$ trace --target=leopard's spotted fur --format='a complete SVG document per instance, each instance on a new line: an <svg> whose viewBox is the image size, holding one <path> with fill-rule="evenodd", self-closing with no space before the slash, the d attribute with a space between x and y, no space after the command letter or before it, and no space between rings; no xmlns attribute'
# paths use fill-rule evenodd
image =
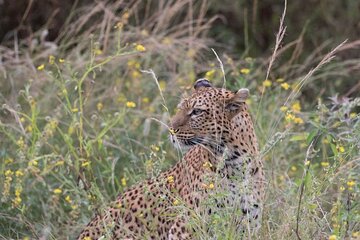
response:
<svg viewBox="0 0 360 240"><path fill-rule="evenodd" d="M185 224L191 212L186 210L182 212L173 205L181 203L188 207L183 209L191 209L204 215L211 214L220 208L227 207L233 208L235 214L234 219L240 230L248 229L255 230L260 226L261 211L264 194L264 180L262 164L258 156L258 149L251 119L244 100L248 97L248 89L241 89L235 93L227 90L212 87L207 80L201 79L195 83L195 92L188 98L183 100L179 105L179 110L172 120L171 140L177 145L191 147L182 160L169 170L161 174L155 179L144 182L131 188L119 196L110 208L103 213L96 216L81 233L78 239L97 239L104 235L114 239L193 239L192 230ZM215 209L201 206L201 202L218 189L227 192L217 199ZM209 182L209 179L217 179L213 182Z"/></svg>

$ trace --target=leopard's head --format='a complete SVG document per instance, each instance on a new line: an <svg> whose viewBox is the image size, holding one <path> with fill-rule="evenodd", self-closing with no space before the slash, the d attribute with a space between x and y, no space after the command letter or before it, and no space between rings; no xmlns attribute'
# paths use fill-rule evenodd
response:
<svg viewBox="0 0 360 240"><path fill-rule="evenodd" d="M207 79L198 79L194 85L194 91L191 96L182 100L178 106L178 110L176 114L172 119L171 124L171 140L176 146L187 147L199 144L209 147L224 147L227 142L230 141L232 128L231 122L232 118L238 114L245 107L245 101L249 95L249 90L243 88L235 92L230 91L222 88L214 88Z"/></svg>

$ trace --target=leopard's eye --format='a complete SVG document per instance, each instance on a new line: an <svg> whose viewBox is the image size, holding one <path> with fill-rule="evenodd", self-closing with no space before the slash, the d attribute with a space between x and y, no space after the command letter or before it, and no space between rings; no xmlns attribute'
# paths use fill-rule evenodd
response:
<svg viewBox="0 0 360 240"><path fill-rule="evenodd" d="M204 110L196 108L194 109L193 110L190 115L192 116L196 116L199 115L204 112Z"/></svg>

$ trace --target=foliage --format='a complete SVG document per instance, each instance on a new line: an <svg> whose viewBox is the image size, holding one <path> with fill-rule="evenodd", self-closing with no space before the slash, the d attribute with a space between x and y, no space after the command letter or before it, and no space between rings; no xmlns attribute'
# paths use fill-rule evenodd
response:
<svg viewBox="0 0 360 240"><path fill-rule="evenodd" d="M60 239L74 238L81 228L92 217L94 210L104 207L128 187L146 178L156 176L182 157L168 143L166 125L182 93L189 90L197 77L206 77L216 85L235 90L241 87L248 87L252 95L248 102L254 119L265 165L268 184L263 225L259 239L295 239L297 234L303 239L344 238L359 236L359 195L360 131L360 98L348 99L335 96L330 100L319 95L318 79L333 78L352 78L351 73L358 64L356 57L342 61L335 59L318 64L325 56L310 52L305 62L288 61L274 66L266 80L266 68L271 60L266 58L236 57L229 54L220 54L221 63L209 48L215 42L207 38L212 19L206 19L206 2L193 4L189 1L161 1L144 6L138 1L121 1L105 4L101 2L73 10L57 42L47 42L42 37L44 32L37 32L32 42L20 41L15 50L1 45L0 80L2 109L0 113L0 183L1 189L0 236L4 238L27 239L33 238ZM222 217L215 215L212 223L215 234L233 240L233 232L220 224ZM350 42L337 49L336 54L341 54L358 46L358 42ZM337 85L332 83L320 88L335 95ZM199 233L204 240L210 238L204 233ZM194 219L193 225L201 223L201 219Z"/></svg>

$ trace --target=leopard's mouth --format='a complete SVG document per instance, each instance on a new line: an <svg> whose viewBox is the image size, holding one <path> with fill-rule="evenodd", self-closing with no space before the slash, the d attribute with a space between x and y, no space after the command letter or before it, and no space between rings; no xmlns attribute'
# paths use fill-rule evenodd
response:
<svg viewBox="0 0 360 240"><path fill-rule="evenodd" d="M196 137L196 136L189 138L182 138L177 136L173 134L170 134L170 138L171 142L175 145L175 147L179 148L183 147L187 148L195 145L200 144L204 141L203 140L201 137Z"/></svg>

